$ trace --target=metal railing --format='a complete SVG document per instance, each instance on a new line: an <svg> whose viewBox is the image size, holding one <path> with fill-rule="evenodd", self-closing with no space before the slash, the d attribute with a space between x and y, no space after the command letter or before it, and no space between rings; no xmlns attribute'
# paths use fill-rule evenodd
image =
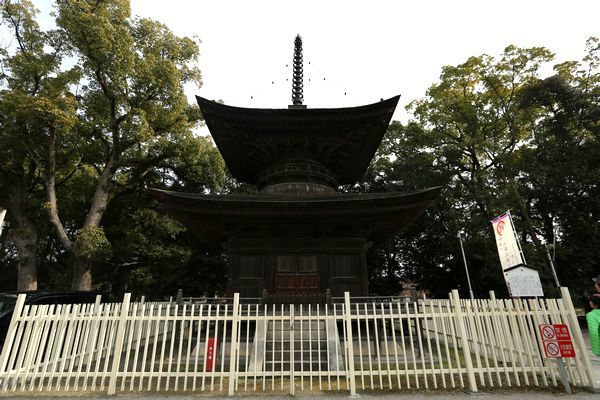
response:
<svg viewBox="0 0 600 400"><path fill-rule="evenodd" d="M0 392L100 392L107 393L189 391L232 395L238 392L255 391L292 394L309 390L340 390L355 394L359 391L385 390L466 388L474 392L481 387L530 386L559 386L557 365L541 353L537 327L543 323L566 323L572 333L577 356L565 364L571 385L593 386L590 363L568 292L563 288L563 298L538 300L460 299L455 290L448 300L426 300L418 302L353 300L347 293L342 302L320 305L292 305L244 304L236 294L230 302L132 303L127 293L121 303L24 306L24 296L19 297L0 358Z"/></svg>

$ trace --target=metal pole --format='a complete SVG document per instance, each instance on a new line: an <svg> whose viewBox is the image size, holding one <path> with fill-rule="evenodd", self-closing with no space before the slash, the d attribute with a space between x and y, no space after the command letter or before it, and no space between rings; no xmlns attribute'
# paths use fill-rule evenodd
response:
<svg viewBox="0 0 600 400"><path fill-rule="evenodd" d="M559 282L555 268L554 263L550 254L548 247L545 247L546 255L550 265L553 275L557 288L560 288L561 286Z"/></svg>
<svg viewBox="0 0 600 400"><path fill-rule="evenodd" d="M564 358L560 357L556 359L558 365L559 373L565 392L570 395L572 392L569 382L568 376L565 368L563 359Z"/></svg>
<svg viewBox="0 0 600 400"><path fill-rule="evenodd" d="M463 245L461 232L458 232L457 237L459 240L462 254L465 268L468 285L469 289L470 297L473 301L474 295L471 284L470 279L467 263Z"/></svg>

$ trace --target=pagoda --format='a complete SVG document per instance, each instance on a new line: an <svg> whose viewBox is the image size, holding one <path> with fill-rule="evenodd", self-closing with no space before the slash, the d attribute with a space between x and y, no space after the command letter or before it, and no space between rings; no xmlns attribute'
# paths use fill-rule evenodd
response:
<svg viewBox="0 0 600 400"><path fill-rule="evenodd" d="M241 297L262 297L277 303L323 302L327 292L336 297L348 290L352 296L368 296L367 251L407 228L433 203L442 188L438 187L408 192L368 193L345 193L337 191L340 186L356 183L365 172L385 133L400 96L364 106L332 109L308 108L303 104L302 40L298 35L295 40L292 103L287 109L264 109L235 107L196 97L206 124L232 176L240 182L256 185L258 194L214 194L184 193L153 189L153 195L162 202L167 212L206 242L219 248L228 256L229 264L227 287L229 297L238 292Z"/></svg>

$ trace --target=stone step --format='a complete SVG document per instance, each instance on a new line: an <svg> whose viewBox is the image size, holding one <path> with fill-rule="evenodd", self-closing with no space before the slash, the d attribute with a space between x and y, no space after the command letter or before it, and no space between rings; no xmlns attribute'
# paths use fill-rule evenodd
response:
<svg viewBox="0 0 600 400"><path fill-rule="evenodd" d="M297 371L328 371L328 365L325 361L321 363L294 363L294 370ZM289 363L282 363L273 362L264 365L267 372L276 371L290 371L291 367Z"/></svg>
<svg viewBox="0 0 600 400"><path fill-rule="evenodd" d="M317 344L309 345L303 343L302 348L299 343L294 343L294 350L299 352L301 348L304 352L305 351L317 351L319 350L323 351L327 349L327 341L321 342L320 346ZM265 346L267 352L289 351L291 347L289 342L287 343L276 343L274 344L270 343Z"/></svg>
<svg viewBox="0 0 600 400"><path fill-rule="evenodd" d="M307 354L310 352L315 353L321 352L322 354L326 353L328 349L324 346L321 346L321 348L316 347L312 348L304 347L301 350L300 347L294 347L294 353L299 353L301 352ZM274 349L270 348L266 348L266 352L267 354L271 353L276 359L279 353L284 353L286 354L291 352L291 350L288 346L283 348L276 348Z"/></svg>
<svg viewBox="0 0 600 400"><path fill-rule="evenodd" d="M310 334L307 332L302 332L302 333L294 331L294 340L299 340L301 336L303 341L308 341L309 339L313 340L326 339L327 337L327 332L310 332ZM266 339L269 340L291 340L291 334L288 330L283 332L267 332Z"/></svg>
<svg viewBox="0 0 600 400"><path fill-rule="evenodd" d="M295 369L311 370L319 370L339 371L343 362L343 349L340 342L337 324L335 320L305 320L301 321L288 319L280 321L263 321L257 324L254 338L257 351L252 352L249 369L259 371L264 367L268 372L277 370L290 371L293 363ZM294 348L292 352L292 341Z"/></svg>
<svg viewBox="0 0 600 400"><path fill-rule="evenodd" d="M300 320L295 320L293 323L295 331L304 330L325 330L326 321L320 320L319 321L313 320L310 321L304 320L301 323ZM269 329L280 330L283 328L284 331L290 329L291 323L288 319L284 321L269 321Z"/></svg>

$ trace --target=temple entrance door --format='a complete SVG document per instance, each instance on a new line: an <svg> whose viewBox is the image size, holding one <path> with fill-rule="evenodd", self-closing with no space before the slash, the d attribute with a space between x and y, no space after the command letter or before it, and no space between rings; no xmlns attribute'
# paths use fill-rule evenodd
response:
<svg viewBox="0 0 600 400"><path fill-rule="evenodd" d="M317 303L322 302L322 294L320 288L320 281L318 267L318 257L315 255L277 255L277 261L274 288L271 297L271 302L284 304Z"/></svg>

